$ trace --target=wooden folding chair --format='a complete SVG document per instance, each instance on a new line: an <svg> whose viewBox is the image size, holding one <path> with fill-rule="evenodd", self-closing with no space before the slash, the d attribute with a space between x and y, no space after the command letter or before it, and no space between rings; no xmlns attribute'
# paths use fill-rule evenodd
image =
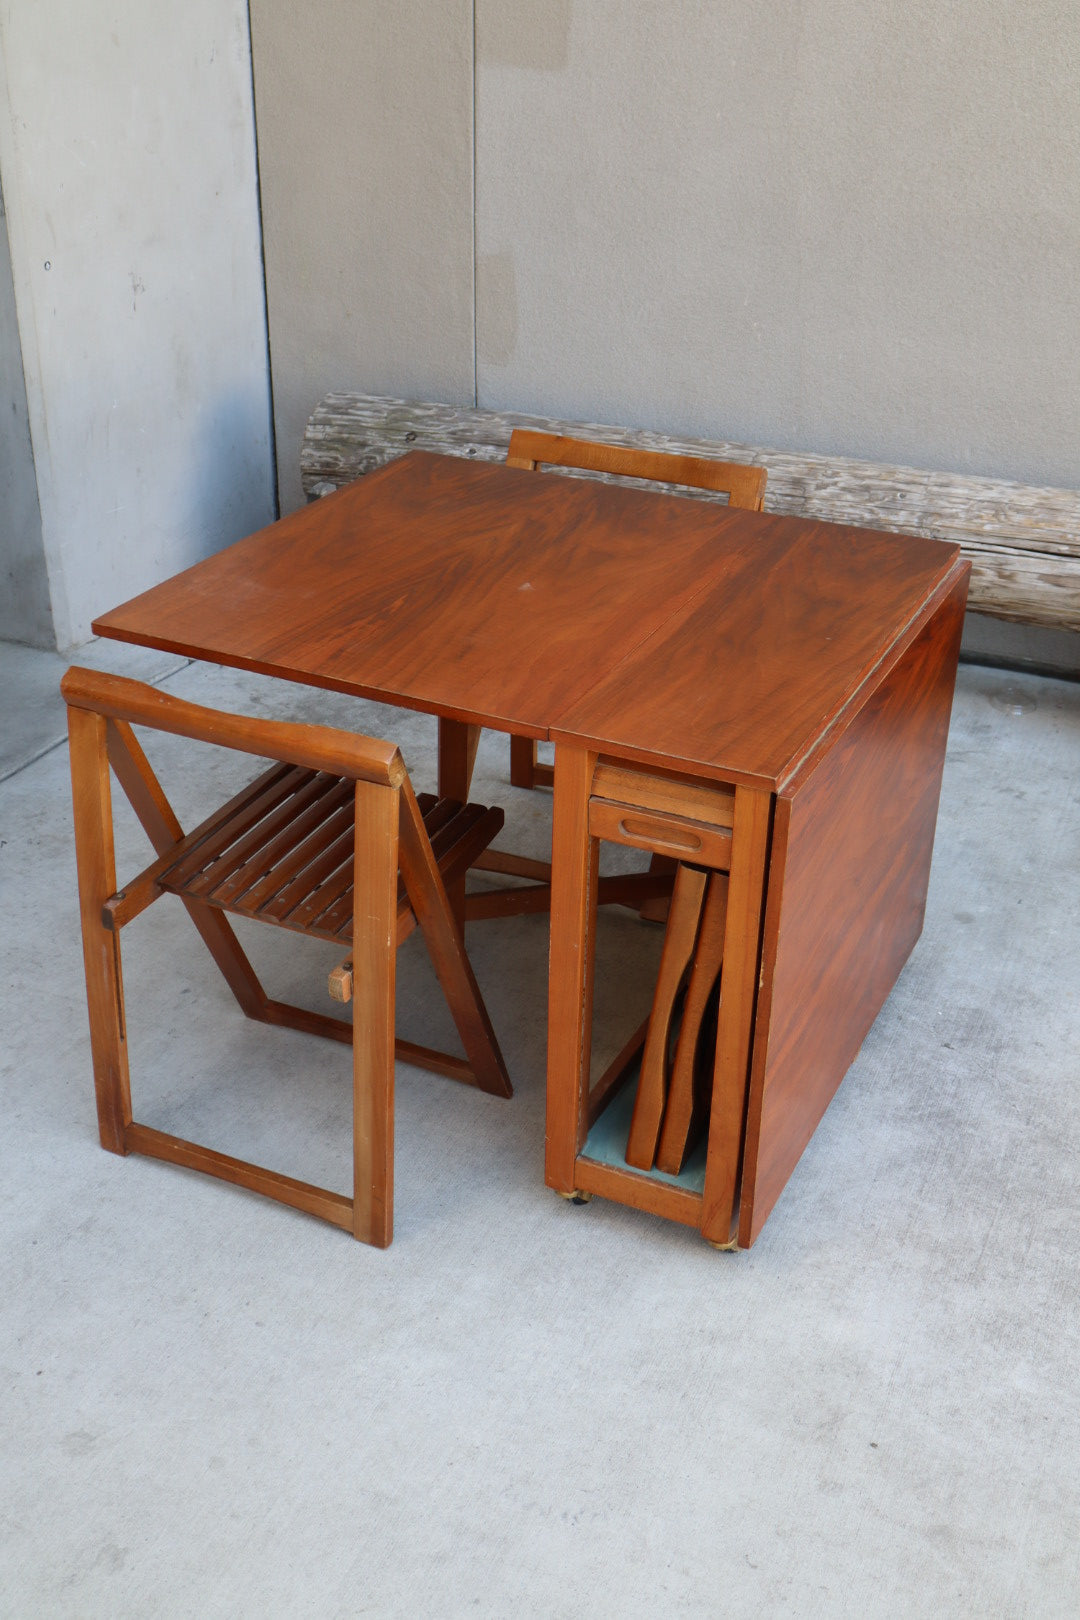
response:
<svg viewBox="0 0 1080 1620"><path fill-rule="evenodd" d="M131 680L72 667L61 682L68 710L77 864L92 1051L101 1143L114 1153L140 1152L214 1175L330 1221L369 1243L386 1247L392 1238L394 1057L398 1057L505 1097L511 1084L446 893L489 843L502 825L503 811L414 793L400 753L392 744L327 728L249 718L204 708ZM353 1051L353 1192L349 1198L135 1123L132 1116L119 930L166 891L179 896L246 1015L254 1019L352 1043ZM134 723L272 759L278 762L186 836L131 728ZM228 922L229 911L342 944L349 957L331 976L331 993L354 1002L352 1023L269 999ZM419 924L466 1053L467 1061L395 1039L396 946ZM110 765L159 857L119 890L114 863Z"/></svg>
<svg viewBox="0 0 1080 1620"><path fill-rule="evenodd" d="M512 434L505 465L535 471L544 465L604 473L726 494L729 506L752 511L761 511L768 476L765 467L620 446L517 428ZM550 909L550 863L499 850L487 850L476 863L479 868L529 880L527 886L469 898L467 913L471 918ZM655 857L645 877L600 880L599 902L641 906L641 915L663 921L675 864L663 857ZM510 778L513 785L529 789L553 786L553 768L538 761L536 739L512 735L510 739ZM455 779L469 782L471 759ZM475 736L469 741L475 753Z"/></svg>

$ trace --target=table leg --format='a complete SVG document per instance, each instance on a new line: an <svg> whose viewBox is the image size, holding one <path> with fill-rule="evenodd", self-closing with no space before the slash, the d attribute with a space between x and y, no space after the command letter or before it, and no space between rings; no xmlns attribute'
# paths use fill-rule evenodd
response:
<svg viewBox="0 0 1080 1620"><path fill-rule="evenodd" d="M512 785L530 790L536 787L535 773L536 769L536 742L530 737L512 736L510 740L511 756L510 779Z"/></svg>
<svg viewBox="0 0 1080 1620"><path fill-rule="evenodd" d="M772 815L772 794L740 786L736 788L727 915L725 931L716 1059L710 1117L702 1226L703 1235L711 1242L725 1244L730 1240L743 1135L759 966L766 866Z"/></svg>
<svg viewBox="0 0 1080 1620"><path fill-rule="evenodd" d="M574 1190L575 1162L584 1142L591 1047L592 1002L599 853L598 843L588 835L589 796L596 759L595 753L559 743L556 749L550 942L545 1178L548 1185L567 1195Z"/></svg>

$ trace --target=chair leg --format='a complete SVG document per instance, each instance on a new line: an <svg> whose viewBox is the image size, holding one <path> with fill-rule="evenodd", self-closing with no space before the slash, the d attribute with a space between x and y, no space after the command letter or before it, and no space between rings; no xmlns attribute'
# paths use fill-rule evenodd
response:
<svg viewBox="0 0 1080 1620"><path fill-rule="evenodd" d="M480 1089L504 1097L512 1096L512 1088L497 1040L464 947L462 934L453 913L409 782L400 788L401 808L399 859L408 897L425 938L431 960Z"/></svg>
<svg viewBox="0 0 1080 1620"><path fill-rule="evenodd" d="M671 1071L670 1084L656 1156L656 1168L668 1174L679 1175L688 1152L695 1145L709 1103L716 1035L712 1040L713 1053L698 1050L699 1044L706 1049L710 1041L702 1036L721 970L727 913L728 877L726 873L710 872L707 888Z"/></svg>
<svg viewBox="0 0 1080 1620"><path fill-rule="evenodd" d="M470 788L480 734L480 728L440 717L438 732L438 796L456 800L463 804L468 801ZM460 932L464 932L466 875L464 872L445 887Z"/></svg>
<svg viewBox="0 0 1080 1620"><path fill-rule="evenodd" d="M354 1187L353 1204L353 1233L359 1240L384 1248L392 1240L396 951L399 822L399 791L358 780L356 784L356 823L353 940Z"/></svg>
<svg viewBox="0 0 1080 1620"><path fill-rule="evenodd" d="M670 1034L678 997L693 956L699 932L708 878L707 871L680 863L677 871L663 948L625 1156L628 1164L647 1171L653 1167L668 1091Z"/></svg>
<svg viewBox="0 0 1080 1620"><path fill-rule="evenodd" d="M667 921L670 903L670 893L655 896L647 900L639 909L639 916L642 920L663 923ZM661 855L654 852L651 857L648 873L652 876L670 875L673 880L679 863L673 858Z"/></svg>
<svg viewBox="0 0 1080 1620"><path fill-rule="evenodd" d="M116 888L111 799L104 716L84 710L69 707L68 715L75 835L83 947L95 1088L101 1146L118 1154L126 1154L125 1132L132 1120L119 937L103 923L102 907Z"/></svg>

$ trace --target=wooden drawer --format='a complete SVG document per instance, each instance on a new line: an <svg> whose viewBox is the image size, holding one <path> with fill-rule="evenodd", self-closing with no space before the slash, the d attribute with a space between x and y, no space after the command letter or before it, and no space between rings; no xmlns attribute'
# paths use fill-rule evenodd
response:
<svg viewBox="0 0 1080 1620"><path fill-rule="evenodd" d="M589 803L589 832L592 837L664 855L693 864L724 870L730 869L731 831L690 817L640 808L633 804L615 802L594 796Z"/></svg>
<svg viewBox="0 0 1080 1620"><path fill-rule="evenodd" d="M601 760L594 771L591 788L592 798L664 813L731 830L733 825L735 794L730 787L681 780L677 777L650 773Z"/></svg>

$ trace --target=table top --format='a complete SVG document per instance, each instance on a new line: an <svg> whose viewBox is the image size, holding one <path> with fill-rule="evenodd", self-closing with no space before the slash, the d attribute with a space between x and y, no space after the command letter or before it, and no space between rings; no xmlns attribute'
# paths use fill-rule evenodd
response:
<svg viewBox="0 0 1080 1620"><path fill-rule="evenodd" d="M414 452L220 552L94 621L95 633L528 735L574 738L632 758L683 767L695 773L776 786L832 724L848 702L963 567L957 545L727 507L653 492Z"/></svg>

